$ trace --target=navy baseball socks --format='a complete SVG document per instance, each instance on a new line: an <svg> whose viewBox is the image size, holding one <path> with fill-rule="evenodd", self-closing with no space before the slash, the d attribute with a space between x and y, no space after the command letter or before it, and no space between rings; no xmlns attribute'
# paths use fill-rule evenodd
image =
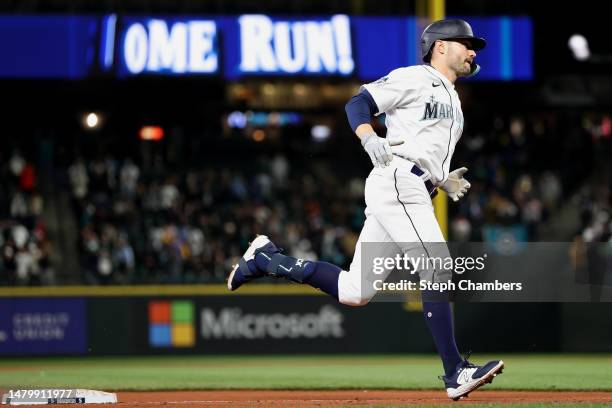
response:
<svg viewBox="0 0 612 408"><path fill-rule="evenodd" d="M455 342L452 315L449 301L427 301L427 292L422 292L423 302L423 310L426 323L434 340L435 345L442 360L446 377L452 375L455 371L457 366L462 360Z"/></svg>
<svg viewBox="0 0 612 408"><path fill-rule="evenodd" d="M266 252L258 252L255 257L255 262L260 269L265 270L268 276L282 277L295 282L300 283L307 284L323 291L338 300L338 278L341 271L341 268L329 263L321 261L310 261L285 255L279 252L271 254Z"/></svg>
<svg viewBox="0 0 612 408"><path fill-rule="evenodd" d="M282 254L280 249L265 236L260 234L251 244L237 265L235 265L228 279L227 285L229 290L236 290L243 284L257 278L265 276L282 277L295 282L310 285L338 299L338 278L342 269L330 263L319 261L310 261L289 256Z"/></svg>

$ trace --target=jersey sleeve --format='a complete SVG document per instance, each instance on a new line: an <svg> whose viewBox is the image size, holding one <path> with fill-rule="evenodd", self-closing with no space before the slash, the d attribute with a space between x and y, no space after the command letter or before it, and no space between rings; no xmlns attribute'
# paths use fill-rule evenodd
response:
<svg viewBox="0 0 612 408"><path fill-rule="evenodd" d="M416 99L419 87L418 80L415 73L404 69L398 69L393 71L386 76L381 78L376 81L362 85L361 89L367 90L373 98L379 110L376 114L378 115L382 113L401 106L407 105Z"/></svg>

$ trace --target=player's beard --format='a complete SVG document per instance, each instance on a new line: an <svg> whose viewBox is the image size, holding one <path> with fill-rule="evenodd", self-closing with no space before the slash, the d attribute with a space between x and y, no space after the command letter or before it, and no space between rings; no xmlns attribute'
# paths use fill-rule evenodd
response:
<svg viewBox="0 0 612 408"><path fill-rule="evenodd" d="M467 76L471 73L471 66L468 62L468 61L462 58L457 58L456 62L453 67L458 77L462 77Z"/></svg>

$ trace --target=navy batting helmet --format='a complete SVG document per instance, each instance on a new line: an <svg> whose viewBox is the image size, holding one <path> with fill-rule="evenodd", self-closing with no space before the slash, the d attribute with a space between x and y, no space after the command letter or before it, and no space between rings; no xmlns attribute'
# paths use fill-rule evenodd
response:
<svg viewBox="0 0 612 408"><path fill-rule="evenodd" d="M486 45L485 39L474 36L470 24L463 20L457 19L435 21L426 27L421 36L421 52L423 61L430 63L432 48L436 40L466 39L470 41L472 45L472 49L476 51L483 49Z"/></svg>

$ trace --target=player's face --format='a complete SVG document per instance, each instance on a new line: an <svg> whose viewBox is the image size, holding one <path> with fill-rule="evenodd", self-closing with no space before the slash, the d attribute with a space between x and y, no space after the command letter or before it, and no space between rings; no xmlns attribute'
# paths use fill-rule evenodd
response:
<svg viewBox="0 0 612 408"><path fill-rule="evenodd" d="M447 62L450 68L456 72L458 77L466 76L470 74L471 70L471 62L475 59L476 54L469 40L464 40L460 39L458 40L447 41L448 47Z"/></svg>

